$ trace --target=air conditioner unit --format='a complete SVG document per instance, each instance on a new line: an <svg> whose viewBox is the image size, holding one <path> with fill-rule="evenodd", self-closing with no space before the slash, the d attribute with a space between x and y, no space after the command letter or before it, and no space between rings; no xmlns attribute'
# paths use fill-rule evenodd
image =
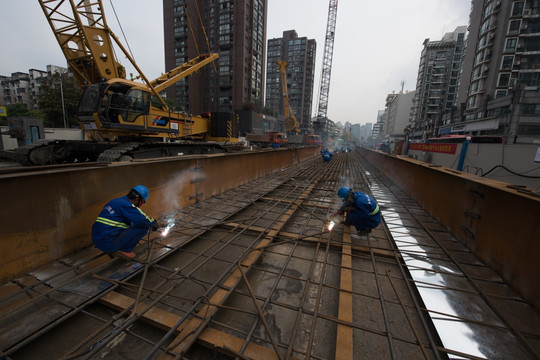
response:
<svg viewBox="0 0 540 360"><path fill-rule="evenodd" d="M524 15L530 15L531 11L530 9L526 9L525 11L524 9Z"/></svg>

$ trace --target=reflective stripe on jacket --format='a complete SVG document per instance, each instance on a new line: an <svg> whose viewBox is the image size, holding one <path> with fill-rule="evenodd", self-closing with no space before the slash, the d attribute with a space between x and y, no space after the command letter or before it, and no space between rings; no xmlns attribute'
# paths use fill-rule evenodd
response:
<svg viewBox="0 0 540 360"><path fill-rule="evenodd" d="M154 219L149 217L138 207L131 203L127 196L123 196L112 200L108 202L98 216L98 217L92 228L92 237L94 240L108 238L117 236L121 231L130 228L137 228L148 229L152 227L155 223Z"/></svg>
<svg viewBox="0 0 540 360"><path fill-rule="evenodd" d="M341 211L347 211L347 216L346 220L355 226L358 230L368 228L374 228L380 224L381 220L379 207L375 199L368 195L359 191L351 192L341 207Z"/></svg>

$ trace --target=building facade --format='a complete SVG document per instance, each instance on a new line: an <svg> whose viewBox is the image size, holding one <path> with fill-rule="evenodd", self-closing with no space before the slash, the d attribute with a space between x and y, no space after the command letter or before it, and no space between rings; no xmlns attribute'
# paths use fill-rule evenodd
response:
<svg viewBox="0 0 540 360"><path fill-rule="evenodd" d="M268 40L268 51L266 75L266 91L265 106L273 110L278 114L283 115L283 98L279 68L276 61L280 60L288 62L287 70L287 86L290 105L300 126L303 131L308 131L311 127L311 118L314 84L316 53L316 41L305 37L299 38L295 30L283 31L283 37Z"/></svg>
<svg viewBox="0 0 540 360"><path fill-rule="evenodd" d="M415 91L412 91L403 93L403 92L388 94L386 101L385 116L384 137L387 139L401 139L405 137L405 130L409 124L410 115L416 93Z"/></svg>
<svg viewBox="0 0 540 360"><path fill-rule="evenodd" d="M452 134L497 135L504 137L506 143L537 143L540 139L540 2L536 0L506 1L496 0L473 0L469 22L469 33L467 38L456 111L446 116L441 132Z"/></svg>
<svg viewBox="0 0 540 360"><path fill-rule="evenodd" d="M0 105L5 106L19 103L25 105L29 109L31 109L31 87L29 74L22 72L16 72L11 74L11 76L2 76L0 79L0 84L2 88L0 99Z"/></svg>
<svg viewBox="0 0 540 360"><path fill-rule="evenodd" d="M165 67L168 71L204 53L219 53L219 59L213 64L207 65L193 75L183 79L167 89L167 98L174 101L189 113L198 114L209 111L237 111L245 107L262 109L264 98L264 82L267 5L267 0L164 0Z"/></svg>
<svg viewBox="0 0 540 360"><path fill-rule="evenodd" d="M411 138L417 138L438 136L443 116L454 108L457 95L458 84L464 49L466 32L466 26L459 26L454 32L445 34L440 41L425 40L420 60L414 102L411 114Z"/></svg>
<svg viewBox="0 0 540 360"><path fill-rule="evenodd" d="M16 104L18 103L23 105L29 110L39 110L39 104L38 97L41 92L42 84L46 81L48 77L57 72L62 73L67 73L72 77L72 73L67 68L54 65L47 65L47 70L29 69L28 73L22 72L16 72L11 74L11 76L0 76L0 84L1 88L0 95L0 105L2 106Z"/></svg>

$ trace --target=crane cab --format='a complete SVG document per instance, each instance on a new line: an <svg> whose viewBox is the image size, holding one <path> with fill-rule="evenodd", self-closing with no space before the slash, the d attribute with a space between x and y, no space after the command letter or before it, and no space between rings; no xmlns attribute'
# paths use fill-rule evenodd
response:
<svg viewBox="0 0 540 360"><path fill-rule="evenodd" d="M113 135L120 134L125 135L132 130L134 135L177 137L183 135L180 127L182 126L184 130L190 127L192 132L193 121L185 113L171 112L169 108L157 100L147 88L133 81L121 79L113 79L106 82L92 84L86 88L79 103L78 114L79 123L84 130L96 130Z"/></svg>

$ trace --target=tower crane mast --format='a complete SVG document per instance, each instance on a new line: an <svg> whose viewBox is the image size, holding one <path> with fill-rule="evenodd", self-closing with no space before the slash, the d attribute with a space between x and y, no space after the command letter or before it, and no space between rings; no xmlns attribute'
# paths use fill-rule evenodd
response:
<svg viewBox="0 0 540 360"><path fill-rule="evenodd" d="M321 81L318 102L318 108L317 117L314 126L316 133L320 134L324 141L328 138L327 129L327 113L331 74L332 62L337 14L338 0L330 0L326 33L323 60L322 64Z"/></svg>

